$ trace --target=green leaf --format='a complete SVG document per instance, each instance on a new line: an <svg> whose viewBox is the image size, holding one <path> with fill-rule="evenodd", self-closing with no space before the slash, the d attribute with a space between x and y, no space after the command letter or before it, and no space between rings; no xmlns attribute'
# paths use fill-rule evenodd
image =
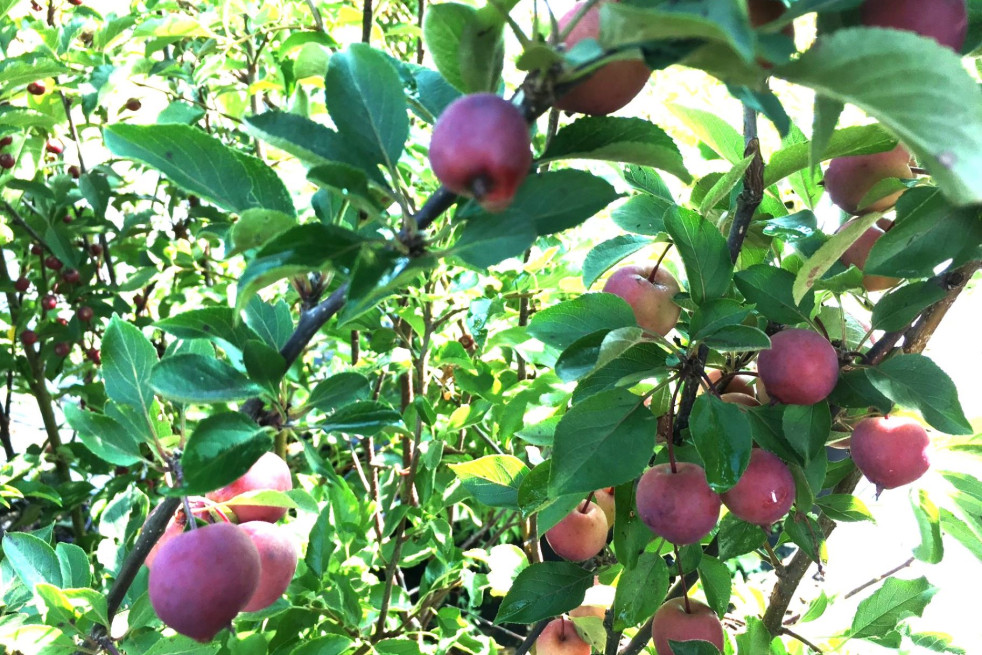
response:
<svg viewBox="0 0 982 655"><path fill-rule="evenodd" d="M598 244L591 249L584 260L582 270L582 278L584 287L589 288L608 270L623 259L651 244L651 239L643 236L629 235L620 235Z"/></svg>
<svg viewBox="0 0 982 655"><path fill-rule="evenodd" d="M520 572L501 604L494 622L500 624L505 622L528 624L569 611L582 603L586 591L593 583L593 573L571 563L563 562L544 562L533 564Z"/></svg>
<svg viewBox="0 0 982 655"><path fill-rule="evenodd" d="M251 328L265 343L274 348L281 349L293 334L294 326L290 308L282 298L274 304L267 303L255 296L246 307L244 318L245 325ZM255 339L248 336L243 339L240 337L242 343L247 343ZM233 329L240 330L242 326L233 322Z"/></svg>
<svg viewBox="0 0 982 655"><path fill-rule="evenodd" d="M0 63L0 86L7 90L39 80L64 74L69 72L68 68L58 61L45 54L38 52L30 53L6 58Z"/></svg>
<svg viewBox="0 0 982 655"><path fill-rule="evenodd" d="M561 129L550 142L539 161L545 162L563 159L589 159L629 163L647 166L665 171L688 183L692 180L674 140L660 128L649 121L637 118L615 117L582 117Z"/></svg>
<svg viewBox="0 0 982 655"><path fill-rule="evenodd" d="M785 438L783 428L783 414L787 406L779 404L750 408L748 414L751 424L754 441L763 448L777 455L787 462L794 462L803 464L804 460Z"/></svg>
<svg viewBox="0 0 982 655"><path fill-rule="evenodd" d="M691 211L681 209L677 212L665 215L665 226L681 256L684 264L688 281L688 291L697 305L724 295L729 286L734 271L725 239L714 224Z"/></svg>
<svg viewBox="0 0 982 655"><path fill-rule="evenodd" d="M719 352L742 352L762 350L770 348L771 344L769 337L761 330L755 327L743 325L731 325L722 327L703 340L705 344Z"/></svg>
<svg viewBox="0 0 982 655"><path fill-rule="evenodd" d="M555 371L559 378L565 382L575 381L591 372L596 366L605 339L609 333L606 329L582 337L562 352L555 365Z"/></svg>
<svg viewBox="0 0 982 655"><path fill-rule="evenodd" d="M837 263L848 248L871 226L878 220L880 214L873 212L858 218L826 241L803 263L795 278L793 289L793 298L796 303L800 303L805 296L828 271Z"/></svg>
<svg viewBox="0 0 982 655"><path fill-rule="evenodd" d="M118 403L139 408L146 412L153 402L153 395L150 382L151 370L157 362L157 351L138 328L114 315L107 328L101 345L102 371L107 396Z"/></svg>
<svg viewBox="0 0 982 655"><path fill-rule="evenodd" d="M789 405L785 407L783 415L783 431L788 443L796 450L803 460L809 461L823 451L831 430L832 422L830 410L828 403L823 401L812 405Z"/></svg>
<svg viewBox="0 0 982 655"><path fill-rule="evenodd" d="M20 579L28 588L33 590L34 586L39 583L46 583L60 587L62 583L61 567L55 551L47 542L31 534L20 532L8 532L1 543L6 560Z"/></svg>
<svg viewBox="0 0 982 655"><path fill-rule="evenodd" d="M230 233L232 248L226 256L231 256L248 250L261 247L276 236L297 225L295 217L277 211L255 208L245 210L238 221L232 227Z"/></svg>
<svg viewBox="0 0 982 655"><path fill-rule="evenodd" d="M982 561L982 523L969 516L961 517L944 508L940 508L940 519L943 532L954 538L980 561Z"/></svg>
<svg viewBox="0 0 982 655"><path fill-rule="evenodd" d="M865 264L864 272L897 277L931 277L939 265L948 262L947 267L954 268L980 257L980 244L982 240L982 225L977 207L954 208L936 188L912 188L899 199L897 206L897 218L892 229L876 241Z"/></svg>
<svg viewBox="0 0 982 655"><path fill-rule="evenodd" d="M395 250L387 248L371 248L367 247L360 250L349 281L347 299L339 314L339 326L346 327L388 297L403 290L408 286L415 284L421 275L425 275L437 265L438 260L436 256L428 254L413 257L409 257Z"/></svg>
<svg viewBox="0 0 982 655"><path fill-rule="evenodd" d="M791 325L808 321L815 306L815 293L810 291L796 302L792 290L795 280L794 274L779 268L762 264L757 264L733 276L737 286L747 301L754 303L763 315L775 322Z"/></svg>
<svg viewBox="0 0 982 655"><path fill-rule="evenodd" d="M250 379L271 393L276 393L278 384L287 371L287 364L285 358L275 349L260 340L254 340L247 343L243 355L243 361Z"/></svg>
<svg viewBox="0 0 982 655"><path fill-rule="evenodd" d="M183 473L183 486L173 490L172 494L188 495L201 494L220 488L244 475L259 457L270 450L272 443L268 433L245 415L237 412L222 412L211 415L198 423L188 440L181 458Z"/></svg>
<svg viewBox="0 0 982 655"><path fill-rule="evenodd" d="M690 339L694 341L702 339L715 333L725 327L740 324L749 314L752 308L730 298L721 298L703 304L694 311L690 320L689 329Z"/></svg>
<svg viewBox="0 0 982 655"><path fill-rule="evenodd" d="M896 331L905 329L924 309L945 297L947 291L940 285L931 281L925 281L904 286L882 297L876 304L873 309L871 321L873 330Z"/></svg>
<svg viewBox="0 0 982 655"><path fill-rule="evenodd" d="M877 124L845 127L832 133L830 138L820 154L813 163L840 157L870 154L892 150L897 144L897 139ZM785 146L773 154L765 167L765 188L770 186L797 171L805 169L809 166L810 152L813 145L813 141L805 141Z"/></svg>
<svg viewBox="0 0 982 655"><path fill-rule="evenodd" d="M247 132L296 157L313 166L324 166L337 163L345 164L363 172L374 183L382 187L388 187L378 169L376 161L350 144L343 135L325 126L297 114L286 112L265 112L261 114L244 118L244 125Z"/></svg>
<svg viewBox="0 0 982 655"><path fill-rule="evenodd" d="M694 640L681 642L669 639L669 645L675 655L720 655L720 651L711 642L700 640Z"/></svg>
<svg viewBox="0 0 982 655"><path fill-rule="evenodd" d="M371 391L369 380L360 373L350 372L338 373L319 383L311 392L307 402L308 406L324 412L331 412L354 402L368 399Z"/></svg>
<svg viewBox="0 0 982 655"><path fill-rule="evenodd" d="M906 354L893 357L873 368L867 370L873 386L891 400L903 406L917 409L931 426L944 433L955 435L972 433L972 428L965 417L958 399L957 389L949 377L930 358L917 354Z"/></svg>
<svg viewBox="0 0 982 655"><path fill-rule="evenodd" d="M282 181L263 161L227 147L218 139L196 128L185 125L140 125L117 123L106 128L103 133L106 146L115 155L139 161L157 169L186 191L207 199L225 210L240 213L252 208L260 208L277 211L289 216L295 216L296 212L289 193Z"/></svg>
<svg viewBox="0 0 982 655"><path fill-rule="evenodd" d="M689 428L697 451L704 462L707 480L714 492L723 493L737 483L749 463L752 445L751 428L746 414L738 406L723 401L711 394L704 394L696 398L691 414Z"/></svg>
<svg viewBox="0 0 982 655"><path fill-rule="evenodd" d="M744 139L738 131L713 112L669 104L668 109L678 118L705 144L724 159L735 165L744 159Z"/></svg>
<svg viewBox="0 0 982 655"><path fill-rule="evenodd" d="M982 91L963 67L959 56L931 39L907 32L875 28L841 29L822 37L795 61L773 69L773 75L813 89L820 95L855 105L877 119L900 139L929 171L946 196L957 205L982 203L982 178L977 174L982 168Z"/></svg>
<svg viewBox="0 0 982 655"><path fill-rule="evenodd" d="M370 216L379 216L381 212L379 194L374 195L369 187L369 179L364 170L347 164L339 163L331 163L318 166L310 170L307 179L320 187L334 192L340 197L346 200L359 210L364 212Z"/></svg>
<svg viewBox="0 0 982 655"><path fill-rule="evenodd" d="M193 354L180 354L164 358L154 366L151 376L151 385L158 394L175 402L191 404L216 404L248 399L263 393L263 387L255 383L225 362L216 358Z"/></svg>
<svg viewBox="0 0 982 655"><path fill-rule="evenodd" d="M54 549L60 565L62 585L67 588L76 588L89 587L91 583L91 567L86 552L80 547L74 544L59 541Z"/></svg>
<svg viewBox="0 0 982 655"><path fill-rule="evenodd" d="M763 529L759 526L745 522L730 513L726 513L720 521L717 536L719 547L718 559L725 561L753 551L762 546L767 536Z"/></svg>
<svg viewBox="0 0 982 655"><path fill-rule="evenodd" d="M613 210L611 216L614 223L623 230L636 234L655 236L666 232L665 223L665 217L670 213L678 211L677 205L669 198L646 195L636 195Z"/></svg>
<svg viewBox="0 0 982 655"><path fill-rule="evenodd" d="M837 522L875 521L873 515L862 500L850 494L832 494L816 498L815 502L828 517Z"/></svg>
<svg viewBox="0 0 982 655"><path fill-rule="evenodd" d="M762 655L768 653L775 653L770 647L773 638L761 619L751 615L746 617L746 629L735 637L738 655Z"/></svg>
<svg viewBox="0 0 982 655"><path fill-rule="evenodd" d="M924 577L913 580L902 580L890 577L886 579L883 585L871 596L859 603L850 631L851 638L870 638L883 636L896 629L900 621L911 616L921 616L926 606L937 591Z"/></svg>
<svg viewBox="0 0 982 655"><path fill-rule="evenodd" d="M438 4L428 8L423 19L423 37L428 51L439 71L449 83L464 93L491 92L497 90L504 61L503 20L489 21L486 15L469 6L453 2Z"/></svg>
<svg viewBox="0 0 982 655"><path fill-rule="evenodd" d="M450 469L456 474L461 483L479 502L492 507L503 507L518 510L518 490L529 469L527 465L516 457L505 455L489 455L466 463L449 465Z"/></svg>
<svg viewBox="0 0 982 655"><path fill-rule="evenodd" d="M105 461L118 466L127 466L144 461L140 448L140 441L135 434L110 417L81 409L74 404L67 404L63 406L65 417L72 429L76 431L81 442L94 454Z"/></svg>
<svg viewBox="0 0 982 655"><path fill-rule="evenodd" d="M535 313L527 328L530 336L558 350L563 350L569 347L579 338L598 331L626 327L637 327L633 311L627 303L619 297L609 293L589 293L544 309Z"/></svg>
<svg viewBox="0 0 982 655"><path fill-rule="evenodd" d="M641 476L653 451L656 419L643 405L641 398L623 389L616 389L596 394L574 406L564 416L557 426L554 443L549 492L559 495L580 492L587 493L599 488L620 484Z"/></svg>
<svg viewBox="0 0 982 655"><path fill-rule="evenodd" d="M205 339L220 346L233 358L239 356L249 341L260 340L260 335L248 326L237 320L235 310L230 307L209 307L187 311L158 321L155 326L180 339ZM292 332L292 321L289 328Z"/></svg>
<svg viewBox="0 0 982 655"><path fill-rule="evenodd" d="M643 378L655 377L665 365L667 353L660 345L649 341L642 341L631 346L609 361L604 359L604 346L601 347L601 355L596 369L580 382L573 395L574 405L594 394L610 389L631 384ZM605 340L606 343L616 331L612 331ZM638 327L629 329L639 331Z"/></svg>
<svg viewBox="0 0 982 655"><path fill-rule="evenodd" d="M404 91L398 73L385 55L365 44L354 43L345 51L331 56L325 81L325 94L328 111L340 134L358 149L367 153L376 161L392 169L398 161L409 133L409 122Z"/></svg>
<svg viewBox="0 0 982 655"><path fill-rule="evenodd" d="M333 634L311 639L305 639L302 644L290 651L290 655L340 655L349 649L353 643L351 639L342 635Z"/></svg>
<svg viewBox="0 0 982 655"><path fill-rule="evenodd" d="M783 525L785 534L794 543L813 561L818 562L820 557L824 555L825 541L821 528L815 519L803 512L793 509L789 514Z"/></svg>
<svg viewBox="0 0 982 655"><path fill-rule="evenodd" d="M709 605L717 615L723 616L727 611L730 600L732 585L730 572L726 564L714 557L705 554L700 560L698 566L699 577Z"/></svg>
<svg viewBox="0 0 982 655"><path fill-rule="evenodd" d="M643 522L636 511L636 488L633 482L616 486L614 491L615 501L615 518L613 528L613 541L612 546L618 562L624 566L625 570L634 568L639 566L639 559L643 550L652 540L652 534L650 530Z"/></svg>
<svg viewBox="0 0 982 655"><path fill-rule="evenodd" d="M709 213L719 202L728 197L735 186L741 182L747 169L753 160L755 155L750 155L739 162L717 180L707 192L700 203L699 210L700 214L705 215Z"/></svg>
<svg viewBox="0 0 982 655"><path fill-rule="evenodd" d="M333 431L365 435L373 435L386 427L399 425L402 421L401 415L396 411L386 404L375 401L358 401L342 407L317 424L320 429L329 432Z"/></svg>
<svg viewBox="0 0 982 655"><path fill-rule="evenodd" d="M352 265L359 250L366 242L365 238L341 227L314 223L297 226L279 235L264 246L247 264L245 269L239 277L236 309L241 310L259 290L279 280L296 274L322 270L332 265L346 268Z"/></svg>
<svg viewBox="0 0 982 655"><path fill-rule="evenodd" d="M863 408L874 407L884 413L889 412L893 405L892 401L881 393L872 383L869 368L858 368L841 372L835 388L828 398L829 402L841 407L856 408Z"/></svg>
<svg viewBox="0 0 982 655"><path fill-rule="evenodd" d="M921 543L913 549L914 556L921 561L933 564L939 563L943 559L944 549L941 535L940 516L939 509L932 501L925 490L921 489L917 493L916 498L911 494L911 503L918 525L921 537Z"/></svg>
<svg viewBox="0 0 982 655"><path fill-rule="evenodd" d="M643 552L638 559L636 566L624 569L618 581L612 608L614 630L621 631L639 625L652 616L662 603L668 590L669 580L669 572L663 557L656 553Z"/></svg>
<svg viewBox="0 0 982 655"><path fill-rule="evenodd" d="M817 218L813 212L805 210L787 216L783 216L763 221L763 233L768 236L775 236L789 242L795 241L813 236L818 231Z"/></svg>

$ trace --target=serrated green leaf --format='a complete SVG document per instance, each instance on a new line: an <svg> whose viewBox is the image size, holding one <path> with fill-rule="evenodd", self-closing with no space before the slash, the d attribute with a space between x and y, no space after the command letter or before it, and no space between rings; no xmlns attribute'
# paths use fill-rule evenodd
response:
<svg viewBox="0 0 982 655"><path fill-rule="evenodd" d="M466 463L449 465L450 469L455 473L462 484L479 502L492 507L502 507L518 509L518 491L522 481L529 471L528 466L516 457L505 455L489 455Z"/></svg>
<svg viewBox="0 0 982 655"><path fill-rule="evenodd" d="M569 611L582 603L586 591L593 583L593 573L571 563L563 562L544 562L533 564L519 573L508 593L502 601L494 623L517 623L528 624Z"/></svg>
<svg viewBox="0 0 982 655"><path fill-rule="evenodd" d="M186 403L216 404L248 399L263 393L263 387L251 381L247 377L225 362L216 358L193 354L181 354L164 358L154 366L150 379L151 385L158 394L175 402Z"/></svg>

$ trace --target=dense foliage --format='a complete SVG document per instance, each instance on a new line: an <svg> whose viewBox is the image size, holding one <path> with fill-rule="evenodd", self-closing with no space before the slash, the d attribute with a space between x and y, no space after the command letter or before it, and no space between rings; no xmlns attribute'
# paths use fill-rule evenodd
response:
<svg viewBox="0 0 982 655"><path fill-rule="evenodd" d="M0 373L0 436L7 457L0 471L0 643L9 653L393 654L526 652L551 620L586 603L610 610L574 612L575 630L599 653L652 653L651 620L692 594L724 621L724 653L811 653L806 624L837 599L820 595L802 615L786 615L796 590L838 523L874 519L854 490L863 473L890 494L910 494L921 537L913 557L937 563L953 539L982 560L982 448L950 378L922 352L944 314L982 266L982 0L969 0L966 34L926 36L882 25L907 12L931 13L899 1L887 13L857 0L799 0L761 21L745 0L629 0L597 6L594 40L572 28L583 12L554 15L545 2L458 3L156 2L0 0ZM269 511L301 555L284 594L254 613L241 602L192 639L164 626L154 585L199 582L199 595L235 577L238 555L213 568L171 548L154 580L143 562L171 520L178 539L191 512L204 523L236 521L236 503ZM576 87L643 71L647 65L667 84L683 66L707 71L744 104L744 115L719 115L713 107L672 106L699 148L691 153L651 120L569 95ZM905 652L973 652L942 634L914 632L904 621L922 612L936 590L926 578L889 578L870 590L851 623L818 645L826 652L857 652L870 642ZM512 118L462 116L432 142L452 168L434 175L430 149L435 121L457 98L480 92L506 97L531 129L531 172ZM563 560L559 523L612 487L612 532L600 552ZM825 179L859 217L824 222L823 168L859 155L893 159L890 170L859 190L857 170ZM775 517L740 504L738 483L758 459L791 494ZM269 485L217 495L271 450L289 464L293 485ZM625 262L631 284L671 273L648 324L614 274ZM771 77L815 91L811 124L796 125L768 84ZM879 429L886 414L904 426L905 472L882 471ZM653 507L681 488L681 472L699 469L705 503L675 513ZM11 402L30 407L46 437L42 445L17 442ZM772 122L782 137L779 149L762 153L756 123ZM764 404L721 397L740 377ZM517 188L493 199L485 186L504 170ZM853 464L847 441L856 425L866 451ZM926 469L923 430L945 466ZM870 117L860 125L839 121L847 105ZM714 653L713 645L692 642L675 653ZM194 528L198 541L232 529ZM686 523L708 510L708 530ZM497 168L472 165L493 152Z"/></svg>

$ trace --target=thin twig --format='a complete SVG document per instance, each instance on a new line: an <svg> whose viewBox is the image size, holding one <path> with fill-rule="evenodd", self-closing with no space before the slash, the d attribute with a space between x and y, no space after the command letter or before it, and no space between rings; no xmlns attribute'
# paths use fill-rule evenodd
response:
<svg viewBox="0 0 982 655"><path fill-rule="evenodd" d="M883 580L908 567L915 562L916 558L912 556L907 560L901 564L878 576L867 581L845 594L842 598L844 600L849 598L869 587Z"/></svg>
<svg viewBox="0 0 982 655"><path fill-rule="evenodd" d="M811 642L799 634L785 627L781 631L782 633L795 639L809 648L816 653L822 655L823 651L821 650Z"/></svg>

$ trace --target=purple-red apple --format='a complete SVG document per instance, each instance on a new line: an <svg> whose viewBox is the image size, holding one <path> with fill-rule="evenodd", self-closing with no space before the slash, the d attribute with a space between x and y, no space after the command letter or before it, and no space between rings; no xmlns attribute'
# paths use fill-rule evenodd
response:
<svg viewBox="0 0 982 655"><path fill-rule="evenodd" d="M678 462L674 474L669 463L656 465L643 474L637 488L636 501L639 518L656 534L677 545L686 545L696 543L711 532L718 520L721 506L721 499L708 485L704 469L694 463Z"/></svg>
<svg viewBox="0 0 982 655"><path fill-rule="evenodd" d="M967 33L968 19L965 0L866 0L861 7L861 20L864 25L896 29L913 32L933 39L939 43L957 52L961 50Z"/></svg>
<svg viewBox="0 0 982 655"><path fill-rule="evenodd" d="M260 574L258 586L242 611L255 612L270 606L282 595L289 585L296 570L298 558L298 550L291 537L282 527L263 521L251 521L238 525L252 540L260 556Z"/></svg>
<svg viewBox="0 0 982 655"><path fill-rule="evenodd" d="M866 230L845 252L839 260L846 266L852 265L863 271L870 252L874 245L886 232L877 225L873 225ZM862 284L867 291L880 291L897 285L900 280L896 278L864 274ZM838 233L859 219L855 217L843 224L837 231Z"/></svg>
<svg viewBox="0 0 982 655"><path fill-rule="evenodd" d="M910 168L910 154L901 144L892 150L871 154L842 157L831 160L825 174L824 185L832 202L846 212L852 214L861 214L876 211L886 211L893 207L903 190L892 193L876 200L867 206L860 208L859 204L867 194L878 182L890 178L912 179L914 175Z"/></svg>
<svg viewBox="0 0 982 655"><path fill-rule="evenodd" d="M733 515L747 522L768 527L787 513L795 500L795 484L790 470L782 460L772 453L759 449L753 449L748 466L736 485L721 495L722 501Z"/></svg>
<svg viewBox="0 0 982 655"><path fill-rule="evenodd" d="M502 211L509 205L528 173L532 162L531 143L528 125L521 111L509 101L490 93L478 93L459 98L449 105L439 117L433 131L429 152L431 168L439 181L452 192L474 198L485 209L492 212Z"/></svg>
<svg viewBox="0 0 982 655"><path fill-rule="evenodd" d="M607 521L604 513L596 503L583 501L565 517L546 532L546 539L550 546L559 556L571 561L582 561L592 558L601 552L606 544L608 529Z"/></svg>
<svg viewBox="0 0 982 655"><path fill-rule="evenodd" d="M246 492L261 490L287 491L293 488L290 470L286 462L276 454L270 452L261 456L243 476L226 486L206 494L206 497L216 502L224 502ZM240 523L255 521L263 521L274 523L284 516L288 509L281 507L236 504L230 506Z"/></svg>
<svg viewBox="0 0 982 655"><path fill-rule="evenodd" d="M839 365L835 348L822 336L809 330L794 328L781 331L771 337L771 348L760 352L757 361L758 372L769 397L786 404L811 405L823 400L830 394L838 379Z"/></svg>
<svg viewBox="0 0 982 655"><path fill-rule="evenodd" d="M690 611L686 613L685 598L674 598L665 602L655 613L652 623L652 637L657 655L675 655L675 651L671 647L669 642L705 641L711 643L722 652L724 639L722 625L714 611L706 605L690 598L688 602Z"/></svg>
<svg viewBox="0 0 982 655"><path fill-rule="evenodd" d="M642 265L628 265L617 270L607 279L602 291L619 296L631 306L638 324L643 329L664 336L676 326L681 312L681 307L674 302L673 298L680 290L679 284L672 275L664 266L659 266L656 271L654 266Z"/></svg>
<svg viewBox="0 0 982 655"><path fill-rule="evenodd" d="M930 439L925 429L917 422L909 418L888 416L864 419L856 425L851 437L850 448L853 460L857 467L879 489L891 489L911 483L921 477L928 469L930 465L928 450Z"/></svg>

